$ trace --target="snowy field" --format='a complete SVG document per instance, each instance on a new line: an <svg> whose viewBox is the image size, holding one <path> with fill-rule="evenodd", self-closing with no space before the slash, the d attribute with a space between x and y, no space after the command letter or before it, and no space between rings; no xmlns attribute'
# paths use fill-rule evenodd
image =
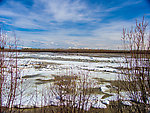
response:
<svg viewBox="0 0 150 113"><path fill-rule="evenodd" d="M90 87L94 89L94 93L90 94L90 98L88 104L90 105L85 109L88 110L92 104L93 107L100 108L106 108L106 104L109 104L109 101L118 99L117 98L117 94L113 93L113 88L116 89L108 86L111 86L110 80L111 81L117 80L118 76L120 72L119 68L122 64L123 66L123 61L122 57L118 54L102 54L104 53L98 54L91 53L89 54L79 53L74 54L60 53L46 53L42 52L40 53L20 53L18 56L18 64L21 74L21 78L19 79L23 80L23 82L22 86L19 86L23 89L22 94L24 96L17 96L19 97L15 100L15 104L17 105L21 104L23 106L33 106L57 105L61 105L60 101L60 97L58 93L54 93L58 90L55 86L55 78L59 76L76 76L81 79L82 79L86 76L88 76L88 81L92 81ZM67 99L67 95L63 98ZM78 101L78 97L77 96L76 101ZM126 94L122 92L122 95ZM49 95L47 98L46 94ZM44 97L46 98L44 102Z"/></svg>

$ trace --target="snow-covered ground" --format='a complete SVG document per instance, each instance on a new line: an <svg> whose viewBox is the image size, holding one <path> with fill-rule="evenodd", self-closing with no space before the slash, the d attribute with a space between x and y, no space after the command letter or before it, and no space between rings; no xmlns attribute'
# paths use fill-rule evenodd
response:
<svg viewBox="0 0 150 113"><path fill-rule="evenodd" d="M83 78L83 75L88 75L89 79L91 79L96 83L96 79L102 79L110 81L112 80L116 80L118 76L119 70L116 68L121 66L119 65L122 65L122 58L120 57L101 57L87 56L74 55L51 53L21 53L17 56L19 57L18 61L18 65L21 71L21 78L19 78L23 80L23 86L22 86L25 91L24 91L21 104L24 106L34 106L32 105L41 106L43 101L42 96L43 94L47 94L43 91L47 91L46 87L53 88L54 88L54 83L52 82L48 82L41 84L37 84L38 79L39 80L47 80L54 79L54 75L58 76L69 75L75 75L81 77L79 78ZM89 103L89 107L91 106L91 102L92 104L93 107L102 108L106 108L105 104L109 104L109 101L114 99L115 100L117 99L116 94L106 92L109 94L113 95L107 98L103 99L102 98L105 94L101 94L91 95ZM59 101L59 97L51 91L49 93L49 102L48 102L43 105L51 104L56 105L60 105ZM105 83L101 84L95 84L96 85L91 87L95 87L99 88L100 87L102 92L106 93L105 91L107 91L110 89L106 86L111 84L109 83ZM20 102L20 97L18 97L18 99L14 102L17 106ZM96 97L99 100L95 103L93 103L95 100ZM26 100L31 100L29 101Z"/></svg>

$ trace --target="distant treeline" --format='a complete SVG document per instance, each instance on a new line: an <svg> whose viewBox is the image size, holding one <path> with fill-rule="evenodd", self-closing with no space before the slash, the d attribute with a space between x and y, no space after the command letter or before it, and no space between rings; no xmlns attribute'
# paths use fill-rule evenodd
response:
<svg viewBox="0 0 150 113"><path fill-rule="evenodd" d="M29 48L26 48L22 49L17 49L19 50L11 49L0 49L0 51L11 52L16 52L14 51L23 52L51 52L58 53L56 52L67 53L145 53L150 54L150 50L139 50L141 51L133 50L132 51L126 50L113 50L99 49L39 49Z"/></svg>

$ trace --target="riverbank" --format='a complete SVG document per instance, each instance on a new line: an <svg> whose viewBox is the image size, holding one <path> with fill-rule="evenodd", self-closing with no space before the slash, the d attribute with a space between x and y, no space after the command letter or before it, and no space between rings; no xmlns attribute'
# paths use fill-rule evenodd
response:
<svg viewBox="0 0 150 113"><path fill-rule="evenodd" d="M17 52L15 51L20 52L47 52L62 53L145 53L150 54L150 50L137 51L133 50L134 51L124 50L114 50L100 49L41 49L29 48L26 48L22 49L0 49L0 51L13 52Z"/></svg>

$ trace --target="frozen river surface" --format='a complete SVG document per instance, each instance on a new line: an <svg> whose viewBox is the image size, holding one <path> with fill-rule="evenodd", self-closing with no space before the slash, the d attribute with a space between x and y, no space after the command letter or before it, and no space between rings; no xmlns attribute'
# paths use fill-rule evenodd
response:
<svg viewBox="0 0 150 113"><path fill-rule="evenodd" d="M22 106L34 106L57 105L61 105L60 100L60 96L58 92L58 88L56 86L55 88L56 77L61 76L59 77L66 76L76 76L81 79L84 79L85 76L88 76L88 81L92 81L90 88L94 88L94 91L90 96L88 104L86 108L83 108L88 110L92 104L93 107L102 108L106 108L106 104L109 104L109 101L118 99L117 98L117 94L115 94L112 90L111 92L112 89L110 81L118 80L117 79L120 72L119 67L124 64L122 62L123 60L120 54L107 54L99 53L101 54L88 53L90 54L78 53L71 54L63 53L44 53L40 52L42 53L20 53L18 56L18 60L19 68L21 71L21 78L23 81L23 85L21 86L23 90L22 94L23 94L22 98L20 95L15 101L15 104L21 103ZM67 101L67 97L72 94L67 94L67 96L66 95L64 97ZM78 103L78 98L80 97L77 97L75 101ZM96 102L94 101L97 100Z"/></svg>

